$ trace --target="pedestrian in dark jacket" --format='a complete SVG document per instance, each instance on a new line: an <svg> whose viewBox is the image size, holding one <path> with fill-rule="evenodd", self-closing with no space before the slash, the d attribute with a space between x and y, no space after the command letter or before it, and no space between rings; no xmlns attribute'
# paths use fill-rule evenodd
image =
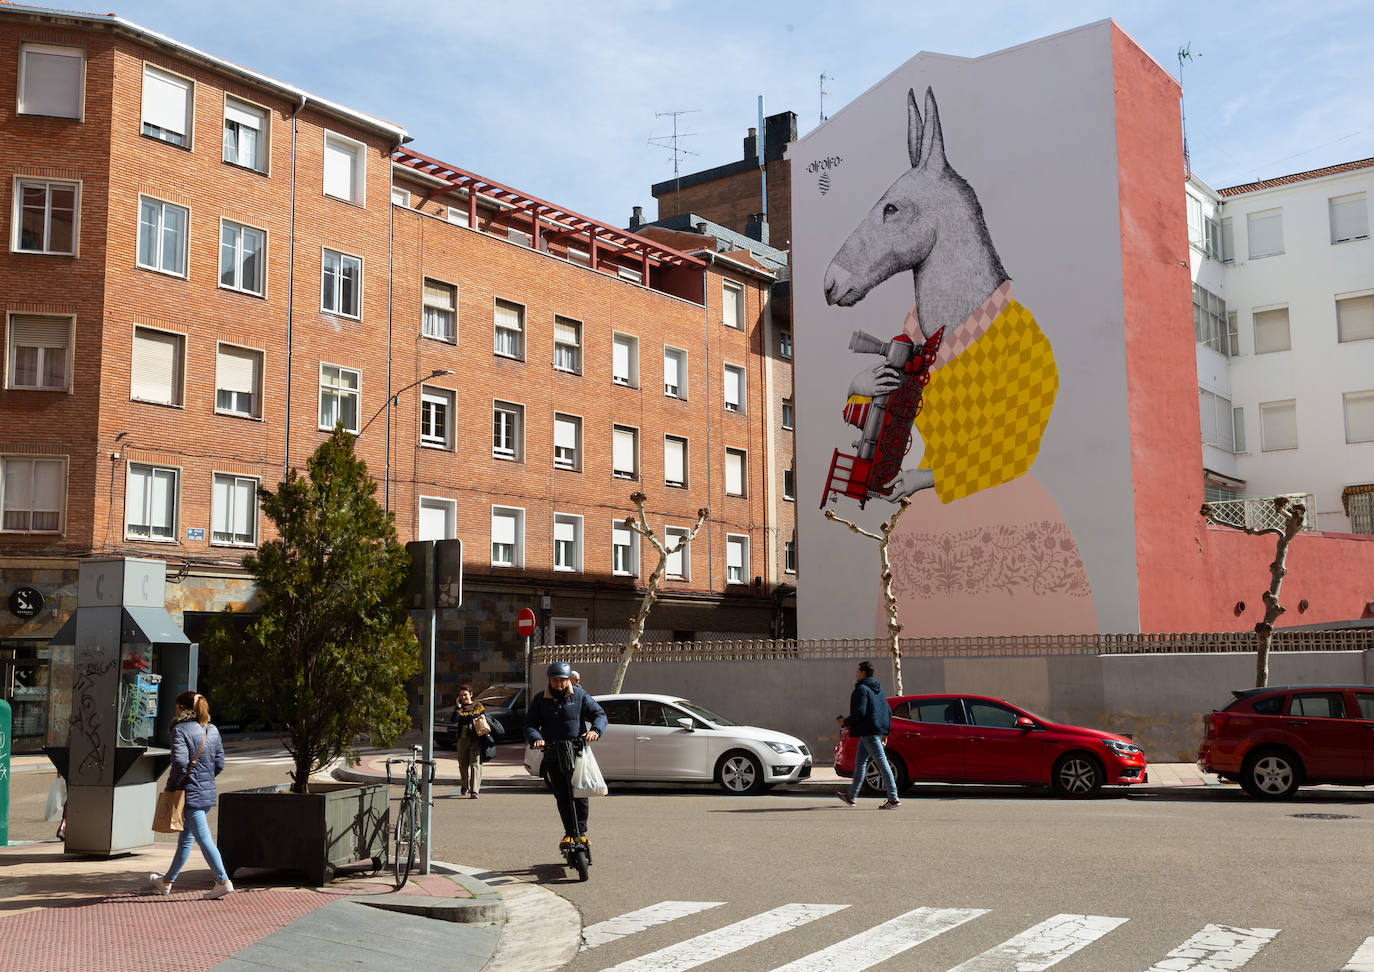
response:
<svg viewBox="0 0 1374 972"><path fill-rule="evenodd" d="M234 890L208 826L207 811L216 804L217 796L215 779L225 766L224 750L218 729L211 724L208 700L197 692L185 691L176 697L177 711L171 729L171 764L167 788L185 790L184 823L170 869L164 874L149 874L149 884L158 894L168 894L189 858L192 843L198 843L216 882L215 886L201 896L206 899L221 898Z"/></svg>
<svg viewBox="0 0 1374 972"><path fill-rule="evenodd" d="M565 834L560 844L560 851L577 840L587 844L588 799L572 797L571 777L574 757L583 745L593 742L606 730L607 720L601 706L580 688L571 685L569 663L556 661L547 667L547 688L533 696L525 713L524 738L533 747L544 751L541 774L556 799Z"/></svg>
<svg viewBox="0 0 1374 972"><path fill-rule="evenodd" d="M893 809L900 805L894 776L884 751L884 740L891 728L891 712L881 685L875 677L872 663L864 661L857 666L855 687L851 694L849 715L837 717L840 725L848 728L850 733L858 739L853 776L849 788L836 793L836 797L849 806L854 806L856 797L865 777L868 760L873 759L884 781L887 799L878 809Z"/></svg>
<svg viewBox="0 0 1374 972"><path fill-rule="evenodd" d="M473 701L472 685L465 683L459 687L452 723L458 730L457 750L460 778L460 794L476 799L480 793L482 772L480 754L483 740L478 736L477 719L481 715L486 722L483 703ZM490 735L490 726L488 732L482 735Z"/></svg>

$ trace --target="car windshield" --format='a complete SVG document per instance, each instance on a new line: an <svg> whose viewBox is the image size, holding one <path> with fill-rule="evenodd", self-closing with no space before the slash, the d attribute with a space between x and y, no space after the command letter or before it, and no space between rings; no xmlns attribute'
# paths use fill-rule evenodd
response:
<svg viewBox="0 0 1374 972"><path fill-rule="evenodd" d="M513 701L519 690L497 686L493 686L483 691L475 700L481 702L485 705L506 705Z"/></svg>
<svg viewBox="0 0 1374 972"><path fill-rule="evenodd" d="M718 726L736 726L740 724L692 702L685 700L677 700L675 704L695 716Z"/></svg>

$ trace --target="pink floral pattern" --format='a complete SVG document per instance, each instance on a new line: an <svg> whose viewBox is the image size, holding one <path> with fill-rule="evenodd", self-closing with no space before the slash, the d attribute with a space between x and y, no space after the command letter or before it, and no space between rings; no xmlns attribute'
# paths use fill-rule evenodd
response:
<svg viewBox="0 0 1374 972"><path fill-rule="evenodd" d="M992 525L951 533L897 534L888 547L893 570L893 589L898 596L929 597L954 594L973 595L991 591L1013 594L1025 591L1036 595L1059 594L1075 597L1090 597L1091 590L1079 551L1065 523L1046 520L1027 523Z"/></svg>

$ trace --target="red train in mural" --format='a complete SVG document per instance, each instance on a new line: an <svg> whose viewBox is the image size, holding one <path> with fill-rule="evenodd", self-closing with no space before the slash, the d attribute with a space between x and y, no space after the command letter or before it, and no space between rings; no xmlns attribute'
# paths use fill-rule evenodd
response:
<svg viewBox="0 0 1374 972"><path fill-rule="evenodd" d="M862 429L862 436L852 444L856 454L850 455L834 449L820 508L842 495L858 500L861 509L873 495L886 497L892 494L891 483L901 471L903 461L911 446L913 421L921 409L923 390L930 380L930 367L934 363L943 333L942 328L918 346L908 335L899 334L887 343L863 331L852 332L849 348L852 352L883 355L887 365L900 371L904 377L901 385L889 393L877 395L867 402L850 402L845 409L846 420Z"/></svg>

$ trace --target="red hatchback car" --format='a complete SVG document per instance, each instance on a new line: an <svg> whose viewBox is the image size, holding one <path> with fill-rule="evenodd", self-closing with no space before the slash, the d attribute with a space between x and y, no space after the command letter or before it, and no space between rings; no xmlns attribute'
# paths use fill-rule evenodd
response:
<svg viewBox="0 0 1374 972"><path fill-rule="evenodd" d="M1198 752L1198 768L1239 784L1254 797L1285 798L1293 795L1300 786L1328 783L1363 785L1374 784L1374 685L1307 685L1279 686L1233 691L1234 701L1204 717L1204 739Z"/></svg>
<svg viewBox="0 0 1374 972"><path fill-rule="evenodd" d="M915 781L1048 786L1062 796L1085 797L1095 793L1104 785L1123 785L1147 782L1146 759L1142 749L1127 738L1107 732L1058 724L998 698L967 695L921 695L888 698L893 717L886 753L900 792ZM835 747L834 766L839 777L852 777L858 740L843 732ZM873 793L883 789L872 761L868 763L865 786Z"/></svg>

